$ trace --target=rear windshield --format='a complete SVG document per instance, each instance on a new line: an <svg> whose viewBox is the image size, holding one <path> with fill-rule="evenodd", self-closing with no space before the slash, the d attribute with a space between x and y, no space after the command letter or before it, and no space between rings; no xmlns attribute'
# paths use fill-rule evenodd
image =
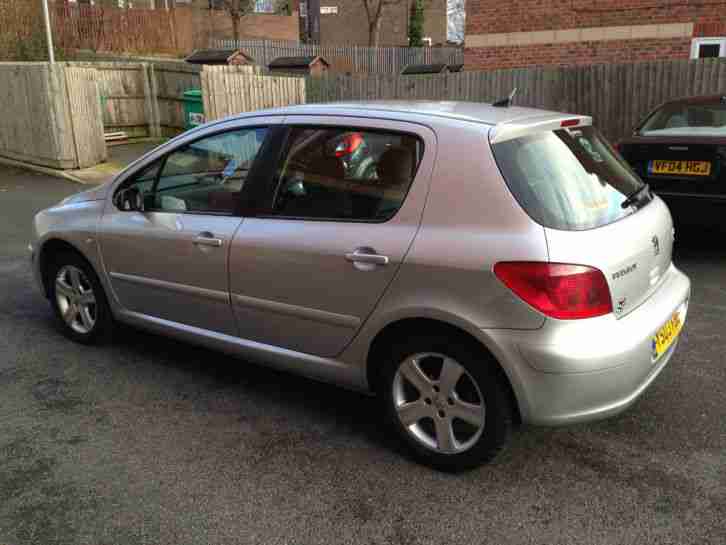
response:
<svg viewBox="0 0 726 545"><path fill-rule="evenodd" d="M668 135L715 136L726 136L726 103L713 103L689 104L680 103L666 104L651 116L640 129L640 134L645 136Z"/></svg>
<svg viewBox="0 0 726 545"><path fill-rule="evenodd" d="M599 227L616 221L632 213L651 199L647 190L640 193L644 196L632 206L622 208L623 201L642 187L643 183L593 126L539 132L493 145L494 154L498 165L510 189L519 203L536 222L544 226L561 230L585 230Z"/></svg>

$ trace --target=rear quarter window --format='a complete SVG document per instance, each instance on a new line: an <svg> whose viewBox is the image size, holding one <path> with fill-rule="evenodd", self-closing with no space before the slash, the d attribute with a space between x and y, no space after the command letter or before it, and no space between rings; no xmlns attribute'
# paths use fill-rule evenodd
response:
<svg viewBox="0 0 726 545"><path fill-rule="evenodd" d="M569 231L593 229L616 221L632 213L650 200L647 195L632 206L623 209L621 205L626 198L638 190L643 183L626 163L592 126L552 131L541 131L518 138L498 143L492 146L496 161L509 188L521 206L537 223L550 228Z"/></svg>

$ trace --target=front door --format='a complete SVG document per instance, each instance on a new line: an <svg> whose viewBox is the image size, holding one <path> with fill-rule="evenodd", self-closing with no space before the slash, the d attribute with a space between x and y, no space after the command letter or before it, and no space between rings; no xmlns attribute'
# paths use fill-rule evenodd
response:
<svg viewBox="0 0 726 545"><path fill-rule="evenodd" d="M229 301L228 260L230 244L242 221L240 204L248 177L254 177L255 161L268 130L263 126L221 132L183 144L141 170L119 186L103 217L100 237L103 260L114 293L123 309L143 315L232 335L237 332ZM129 188L138 190L143 211L124 209L124 195L128 195Z"/></svg>
<svg viewBox="0 0 726 545"><path fill-rule="evenodd" d="M353 338L393 279L409 248L418 229L428 188L435 152L435 137L429 129L412 124L345 118L295 116L260 211L237 231L232 244L230 262L230 287L233 306L241 336L250 340L324 357L332 357L340 353Z"/></svg>

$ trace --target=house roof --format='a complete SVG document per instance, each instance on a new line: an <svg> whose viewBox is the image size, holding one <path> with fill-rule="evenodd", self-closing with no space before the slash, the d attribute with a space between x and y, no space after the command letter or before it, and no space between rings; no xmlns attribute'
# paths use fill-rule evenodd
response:
<svg viewBox="0 0 726 545"><path fill-rule="evenodd" d="M196 50L184 60L187 62L194 64L202 64L227 63L234 57L237 55L241 55L246 58L249 62L253 62L253 59L238 49L202 49L200 50Z"/></svg>
<svg viewBox="0 0 726 545"><path fill-rule="evenodd" d="M403 75L426 74L436 74L444 72L448 65L441 63L435 63L433 64L416 64L408 65L402 72Z"/></svg>
<svg viewBox="0 0 726 545"><path fill-rule="evenodd" d="M295 57L278 57L268 64L269 68L305 68L309 67L319 60L327 66L330 64L323 58L319 56L297 56Z"/></svg>

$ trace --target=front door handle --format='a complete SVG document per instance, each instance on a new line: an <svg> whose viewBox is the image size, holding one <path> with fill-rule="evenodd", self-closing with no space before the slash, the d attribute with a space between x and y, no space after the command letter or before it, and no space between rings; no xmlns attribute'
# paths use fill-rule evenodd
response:
<svg viewBox="0 0 726 545"><path fill-rule="evenodd" d="M384 266L389 263L389 259L387 256L378 254L374 249L365 247L366 248L359 248L352 252L345 255L345 259L355 264L360 264L380 266Z"/></svg>
<svg viewBox="0 0 726 545"><path fill-rule="evenodd" d="M193 244L199 246L221 247L223 243L222 239L214 237L212 233L207 232L203 232L196 236L193 240Z"/></svg>

